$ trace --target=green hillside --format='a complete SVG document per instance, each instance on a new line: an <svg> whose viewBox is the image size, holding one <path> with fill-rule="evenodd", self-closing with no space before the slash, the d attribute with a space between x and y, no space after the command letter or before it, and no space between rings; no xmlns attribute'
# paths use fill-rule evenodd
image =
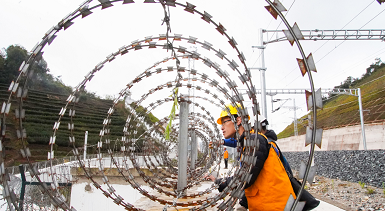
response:
<svg viewBox="0 0 385 211"><path fill-rule="evenodd" d="M385 63L381 63L381 60L377 60L377 62L369 67L361 79L350 80L353 78L349 77L342 85L334 88L360 88L361 90L364 118L365 125L366 124L378 122L383 122L385 119ZM359 106L357 97L346 95L336 95L324 99L324 108L317 111L317 128L330 129L360 124ZM286 138L294 135L294 123L290 124L282 132L278 134L278 138ZM298 124L298 134L301 135L306 133L307 120ZM307 115L297 118L300 120L306 118Z"/></svg>
<svg viewBox="0 0 385 211"><path fill-rule="evenodd" d="M27 133L27 142L34 160L45 160L50 147L48 144L51 136L53 135L53 125L58 119L61 108L65 106L68 95L35 90L30 90L27 98L23 103L26 117L23 123ZM73 134L75 138L77 147L82 147L84 144L85 131L88 131L88 145L95 145L100 139L99 133L103 126L103 121L107 116L107 111L113 104L112 100L108 100L87 96L82 96L80 101L73 107L69 107L61 120L60 127L56 134L55 155L57 157L68 155L72 147L69 142L70 130L68 130L68 122L70 124L69 109L75 110L77 114L73 117L74 129ZM122 101L115 106L115 111L111 117L110 132L108 139L113 140L120 139L123 135L123 130L130 108L125 108L125 103ZM4 145L10 154L15 153L17 154L22 145L16 137L15 125L19 122L14 118L11 112L6 120L7 128ZM0 84L0 101L4 102L8 96L8 88L4 84ZM145 122L150 125L159 120L151 114L145 116ZM134 125L139 135L145 131L145 126L142 124L136 128L137 122L133 122L129 125ZM137 112L144 111L143 107L138 107ZM21 158L13 154L11 158ZM14 110L13 105L10 109Z"/></svg>
<svg viewBox="0 0 385 211"><path fill-rule="evenodd" d="M28 86L28 95L23 101L22 109L25 109L25 118L22 122L23 127L26 131L27 136L25 144L27 144L32 154L31 160L47 160L47 153L50 149L49 141L53 133L53 126L59 119L59 113L63 107L65 107L67 98L72 91L71 87L67 86L61 81L60 76L54 77L51 73L46 62L43 58L40 62L31 64L31 69L34 73ZM107 115L108 109L113 105L113 101L96 97L94 93L90 93L85 90L79 94L79 102L69 106L60 121L60 127L56 134L56 141L54 147L56 157L66 156L70 153L73 146L69 142L70 131L67 125L72 122L69 113L70 109L75 110L75 116L71 118L74 125L71 136L75 137L75 146L81 148L84 144L85 131L88 131L88 146L95 146L100 139L99 133L103 127L103 122ZM131 109L135 108L136 114L144 119L144 123L140 122L136 119L129 122L128 139L139 136L146 131L146 124L150 126L159 120L150 113L149 113L141 106L137 106L133 104L127 108L123 100L115 104L115 112L110 116L111 122L109 125L110 133L104 136L103 142L107 137L110 141L120 140L123 135L123 127L125 126L127 117ZM27 59L29 54L22 46L12 45L0 53L0 103L7 102L9 95L8 87L11 83L20 73L18 70L21 63ZM17 137L16 129L19 128L19 121L15 117L14 111L19 104L13 95L11 99L11 110L5 121L6 127L2 145L6 149L5 154L6 165L15 165L28 162L21 158L20 150L22 147L22 142ZM136 150L140 151L144 141L139 139L136 143ZM95 153L95 147L90 147L90 153ZM134 129L138 133L135 135L131 133ZM114 147L119 147L118 144Z"/></svg>

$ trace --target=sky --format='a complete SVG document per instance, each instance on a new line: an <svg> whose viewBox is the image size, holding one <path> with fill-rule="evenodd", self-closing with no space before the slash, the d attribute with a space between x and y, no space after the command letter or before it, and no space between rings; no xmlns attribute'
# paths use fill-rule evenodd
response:
<svg viewBox="0 0 385 211"><path fill-rule="evenodd" d="M131 4L114 3L114 6L103 10L99 8L93 10L94 13L84 18L77 18L72 26L57 33L58 36L51 45L45 47L43 57L47 62L51 74L60 78L67 85L74 87L100 62L124 45L130 45L132 41L140 40L148 36L156 36L166 33L166 27L162 22L164 11L160 4L145 4L141 1ZM318 1L298 0L285 0L281 3L289 10L284 14L291 26L296 22L301 30L379 29L385 29L385 4L380 5L376 0L333 1L329 0ZM20 45L31 51L48 30L68 14L76 10L84 0L0 0L0 46L3 50L10 45ZM260 46L260 29L277 30L286 29L280 19L274 20L264 7L268 5L265 1L203 0L191 0L198 11L209 13L214 21L223 25L229 36L234 38L246 59L246 63L249 68L261 67L261 52L251 46ZM312 73L315 88L332 88L340 84L349 76L360 77L369 65L379 58L385 61L385 42L376 40L338 41L310 41L302 40L301 44L306 55L312 52L318 73ZM109 96L117 96L120 90L138 75L155 63L171 55L171 53L161 49L141 49L119 57L106 65L87 86L88 90L102 97ZM266 89L293 89L304 88L310 90L309 77L302 77L296 60L301 55L295 45L291 46L287 40L266 45L264 60L266 68ZM185 37L192 36L212 44L214 48L223 50L240 65L236 52L229 46L224 36L220 35L213 25L202 20L198 14L191 14L178 7L170 7L171 33L181 34ZM267 97L267 118L270 123L270 127L278 133L294 120L294 98L297 118L307 113L305 95L276 95L273 99L288 99L278 112L270 112L279 107L279 103L271 104L271 97ZM132 99L138 99L151 88L175 79L175 72L163 73L139 82L132 90ZM221 80L214 72L200 61L183 60L181 66L194 68L208 74L210 78ZM146 105L158 99L162 99L171 94L170 90L164 90L150 96L143 104ZM168 115L172 104L165 104L152 113L161 118ZM238 75L223 61L217 61L237 82L240 88L244 88L238 79ZM204 101L197 100L215 117L220 113L217 108ZM259 70L251 70L253 83L258 89L260 85ZM198 52L214 60L215 56L213 52L208 52L199 46ZM166 63L159 67L175 66L175 60ZM195 49L184 42L188 49ZM271 38L265 36L264 41ZM205 84L200 86L210 88ZM251 105L246 101L246 106ZM96 5L95 1L90 5Z"/></svg>

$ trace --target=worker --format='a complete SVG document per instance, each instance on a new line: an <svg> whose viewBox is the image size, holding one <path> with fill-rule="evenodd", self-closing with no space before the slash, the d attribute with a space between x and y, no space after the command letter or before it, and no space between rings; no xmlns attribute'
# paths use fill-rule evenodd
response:
<svg viewBox="0 0 385 211"><path fill-rule="evenodd" d="M262 115L258 115L258 122L260 122L260 132L265 135L268 140L268 142L273 142L277 141L277 136L274 130L269 130L267 129L267 125L269 125L269 123L267 119L263 116ZM282 162L287 172L288 170L290 174L293 175L291 168L285 157L285 156L282 155ZM276 151L277 153L279 152L277 151Z"/></svg>
<svg viewBox="0 0 385 211"><path fill-rule="evenodd" d="M242 205L235 210L242 211L249 209L251 211L270 210L283 211L291 194L295 199L296 197L285 169L275 151L275 143L273 142L269 144L266 137L262 133L251 134L251 140L255 140L256 135L259 142L259 147L255 154L257 159L250 173L252 174L250 181L244 186L245 196L240 201L240 205ZM230 104L226 106L231 113L228 113L227 109L223 110L218 118L217 123L221 125L221 129L224 137L226 139L232 138L241 143L243 143L245 136L245 130L242 124L242 118L238 114L237 110L242 108L240 104L236 104L236 107ZM224 179L216 179L210 175L208 178L219 184L218 190L221 191L231 182L232 176ZM240 136L239 140L236 140L236 131L234 123L231 120L231 116L233 116L238 127L238 132Z"/></svg>
<svg viewBox="0 0 385 211"><path fill-rule="evenodd" d="M224 156L223 154L224 158L225 168L223 169L227 169L228 167L228 150L227 152L226 147L224 147Z"/></svg>

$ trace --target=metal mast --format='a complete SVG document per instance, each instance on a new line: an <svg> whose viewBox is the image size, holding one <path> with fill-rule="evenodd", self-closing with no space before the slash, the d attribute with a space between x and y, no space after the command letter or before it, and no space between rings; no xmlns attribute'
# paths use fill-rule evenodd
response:
<svg viewBox="0 0 385 211"><path fill-rule="evenodd" d="M257 48L261 50L261 67L259 68L249 68L252 69L259 69L260 71L260 77L261 91L262 93L261 98L261 102L262 114L266 119L267 117L267 112L266 93L265 72L266 70L264 58L264 50L265 48L263 38L263 29L260 29L260 46L252 46L252 48Z"/></svg>

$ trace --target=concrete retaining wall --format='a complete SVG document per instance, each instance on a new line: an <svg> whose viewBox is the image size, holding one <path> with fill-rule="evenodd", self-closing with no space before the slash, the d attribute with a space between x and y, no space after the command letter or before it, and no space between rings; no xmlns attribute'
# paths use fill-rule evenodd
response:
<svg viewBox="0 0 385 211"><path fill-rule="evenodd" d="M361 132L361 128L361 125L351 126L323 131L321 150L317 146L315 151L347 150L362 150L364 149L362 141ZM385 122L380 123L370 124L365 125L366 143L368 149L385 149ZM309 146L305 147L305 135L300 135L277 140L282 152L289 151L309 151L310 147Z"/></svg>
<svg viewBox="0 0 385 211"><path fill-rule="evenodd" d="M385 122L370 124L365 125L366 143L368 150L364 150L361 133L361 129L360 125L339 128L323 131L322 142L321 149L315 146L314 162L317 167L317 175L358 183L360 181L373 186L381 188L385 180ZM299 171L301 160L307 163L309 156L309 152L310 146L305 147L305 135L304 135L277 140L278 144L285 157L286 157L292 169Z"/></svg>

